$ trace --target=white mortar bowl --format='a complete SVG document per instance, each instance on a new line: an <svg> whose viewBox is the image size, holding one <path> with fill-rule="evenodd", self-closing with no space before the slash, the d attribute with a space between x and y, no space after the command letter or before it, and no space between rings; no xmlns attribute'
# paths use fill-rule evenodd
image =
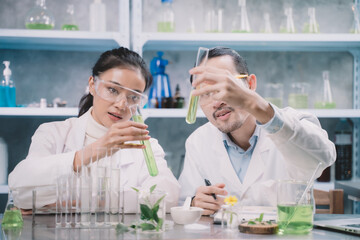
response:
<svg viewBox="0 0 360 240"><path fill-rule="evenodd" d="M172 207L171 210L171 215L174 222L178 224L189 224L196 223L201 217L203 210L202 208L195 207L191 207L188 209L182 207L184 206L180 206L176 207Z"/></svg>

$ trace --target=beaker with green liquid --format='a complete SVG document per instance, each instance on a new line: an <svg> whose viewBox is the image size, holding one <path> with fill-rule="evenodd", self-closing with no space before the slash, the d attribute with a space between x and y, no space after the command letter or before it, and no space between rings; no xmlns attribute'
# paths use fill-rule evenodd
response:
<svg viewBox="0 0 360 240"><path fill-rule="evenodd" d="M158 170L156 162L152 149L151 145L149 140L141 140L140 143L146 146L145 147L143 150L143 152L145 160L148 170L149 174L154 177L158 175ZM129 106L131 112L133 121L136 122L140 123L144 123L144 122L140 109L139 105Z"/></svg>
<svg viewBox="0 0 360 240"><path fill-rule="evenodd" d="M74 5L72 4L68 4L67 7L66 14L64 18L63 24L61 28L62 30L69 31L78 31L79 29L78 25L75 23L74 14Z"/></svg>
<svg viewBox="0 0 360 240"><path fill-rule="evenodd" d="M39 29L46 30L53 29L55 24L55 20L53 14L47 9L45 0L36 0L36 4L34 7L30 9L26 15L25 21L25 25L27 29Z"/></svg>
<svg viewBox="0 0 360 240"><path fill-rule="evenodd" d="M17 191L15 190L9 190L8 197L8 199L3 218L2 223L2 227L3 229L10 228L22 228L23 224L23 220L21 212L21 210L14 205L13 197L13 193L17 193Z"/></svg>
<svg viewBox="0 0 360 240"><path fill-rule="evenodd" d="M198 106L199 96L193 96L192 94L193 88L190 94L190 98L187 115L186 117L186 121L188 124L192 124L195 123L196 119L197 108ZM204 66L208 60L209 48L199 47L198 51L197 56L195 67L199 66L200 64ZM194 78L195 80L195 75L193 76L191 76L191 83Z"/></svg>

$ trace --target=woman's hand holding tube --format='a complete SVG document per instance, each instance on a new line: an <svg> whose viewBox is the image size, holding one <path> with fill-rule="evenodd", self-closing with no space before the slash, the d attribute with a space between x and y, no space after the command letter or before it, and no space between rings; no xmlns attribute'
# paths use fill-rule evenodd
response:
<svg viewBox="0 0 360 240"><path fill-rule="evenodd" d="M106 156L106 150L110 150L112 148L133 148L142 149L146 147L141 144L135 144L127 143L125 142L134 141L149 140L150 136L148 135L149 131L147 129L148 126L145 124L139 123L132 121L127 121L123 122L119 122L112 124L105 135L93 143L76 152L73 164L74 170L75 171L81 167L83 157L83 164L87 166L90 162L90 159L97 159L97 156ZM104 152L99 152L100 150Z"/></svg>

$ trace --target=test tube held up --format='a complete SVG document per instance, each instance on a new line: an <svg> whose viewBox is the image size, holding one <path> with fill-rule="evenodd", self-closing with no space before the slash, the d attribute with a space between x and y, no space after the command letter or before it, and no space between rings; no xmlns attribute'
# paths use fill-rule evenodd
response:
<svg viewBox="0 0 360 240"><path fill-rule="evenodd" d="M190 100L188 108L187 116L186 117L186 121L188 124L192 124L195 123L196 119L197 108L198 106L199 96L193 96L192 94L193 88L190 94ZM200 47L198 50L196 62L196 67L200 65L201 64L205 65L207 61L209 52L209 49L207 48ZM195 75L194 74L193 79L195 79Z"/></svg>
<svg viewBox="0 0 360 240"><path fill-rule="evenodd" d="M140 143L146 146L145 147L143 150L143 152L145 159L146 164L150 175L153 176L153 177L158 175L158 170L157 166L153 153L150 142L147 140L141 140ZM130 108L132 113L132 118L134 122L143 123L144 123L144 121L140 111L140 107L137 105Z"/></svg>

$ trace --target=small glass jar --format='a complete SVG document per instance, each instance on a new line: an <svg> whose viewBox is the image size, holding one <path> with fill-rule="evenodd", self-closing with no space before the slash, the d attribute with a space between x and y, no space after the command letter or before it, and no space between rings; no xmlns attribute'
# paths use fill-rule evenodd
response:
<svg viewBox="0 0 360 240"><path fill-rule="evenodd" d="M156 232L163 232L165 228L166 205L165 201L167 193L164 191L156 189L156 184L149 189L144 189L138 190L138 220L136 224L136 230L144 233L149 232L151 233Z"/></svg>
<svg viewBox="0 0 360 240"><path fill-rule="evenodd" d="M53 14L47 9L45 0L36 0L36 4L34 7L30 9L26 15L25 21L25 25L27 29L37 29L48 30L53 29L55 24L55 20Z"/></svg>

